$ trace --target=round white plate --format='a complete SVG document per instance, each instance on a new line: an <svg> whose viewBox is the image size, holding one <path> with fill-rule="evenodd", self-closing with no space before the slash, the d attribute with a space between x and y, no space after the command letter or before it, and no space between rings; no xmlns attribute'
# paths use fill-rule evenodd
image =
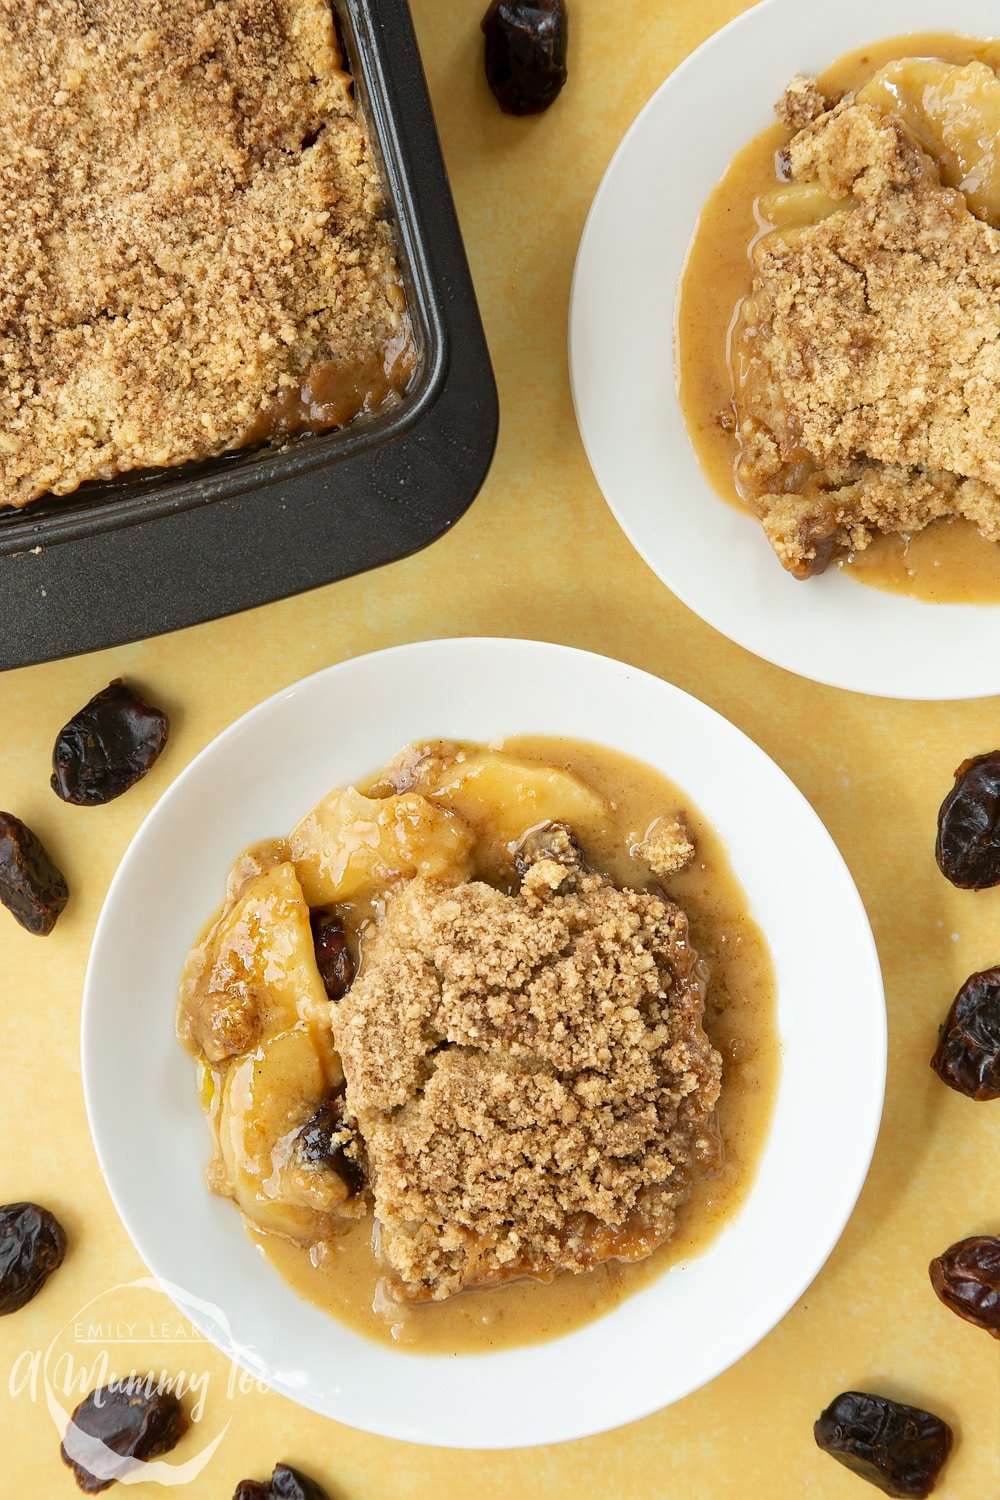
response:
<svg viewBox="0 0 1000 1500"><path fill-rule="evenodd" d="M761 750L705 705L660 680L620 663L566 648L516 640L452 640L402 647L345 662L296 684L252 710L214 741L170 787L140 829L115 876L98 925L86 979L82 1034L83 1076L89 1119L101 1165L119 1213L141 1256L205 1335L294 1400L357 1428L416 1442L475 1448L519 1446L578 1437L630 1421L680 1398L729 1366L771 1329L814 1278L847 1222L867 1170L881 1114L885 1063L885 1015L878 961L863 906L836 847L805 799ZM721 834L772 950L777 973L783 1064L774 1120L755 1183L742 1211L702 1255L665 1275L601 1320L553 1343L485 1355L450 1358L419 1357L365 1340L296 1296L253 1247L232 1204L209 1195L202 1178L210 1141L195 1094L194 1066L174 1038L175 991L185 953L221 900L228 866L248 843L287 831L328 789L369 773L410 740L441 735L478 740L522 732L579 736L640 757L677 780ZM122 1122L141 1122L141 1151Z"/></svg>
<svg viewBox="0 0 1000 1500"><path fill-rule="evenodd" d="M929 604L865 587L835 568L803 583L783 572L756 520L722 500L705 475L690 442L677 395L673 345L675 302L686 256L702 206L737 150L773 121L772 105L796 72L818 71L846 52L883 38L932 29L981 36L997 34L996 0L839 0L834 4L766 0L717 33L680 65L647 104L624 138L595 197L579 248L570 309L570 369L578 424L596 479L625 533L663 582L707 623L757 655L816 681L883 696L918 699L956 699L1000 693L1000 607Z"/></svg>

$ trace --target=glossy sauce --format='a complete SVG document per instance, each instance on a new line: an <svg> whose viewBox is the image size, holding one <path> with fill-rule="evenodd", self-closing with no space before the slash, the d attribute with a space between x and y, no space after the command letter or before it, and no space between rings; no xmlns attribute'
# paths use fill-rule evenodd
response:
<svg viewBox="0 0 1000 1500"><path fill-rule="evenodd" d="M611 804L611 815L599 825L576 824L575 830L590 861L621 885L644 886L654 882L647 867L628 853L656 818L683 808L695 837L698 854L691 868L661 883L689 915L694 944L711 969L704 1027L723 1059L723 1088L716 1116L725 1156L719 1175L698 1181L680 1215L677 1236L645 1261L629 1264L610 1262L582 1275L562 1274L547 1284L527 1280L489 1291L466 1292L446 1302L375 1310L380 1273L371 1249L371 1218L310 1250L272 1235L252 1235L269 1261L299 1293L367 1337L422 1354L473 1353L545 1341L595 1319L681 1261L703 1250L740 1206L749 1191L770 1123L779 1069L774 975L765 939L749 914L745 894L729 868L723 845L682 792L654 770L627 757L572 740L520 736L494 746L521 758L571 770Z"/></svg>
<svg viewBox="0 0 1000 1500"><path fill-rule="evenodd" d="M253 447L268 443L283 443L296 436L343 427L363 413L375 411L405 392L415 368L415 353L410 320L404 316L400 331L383 349L354 364L330 361L319 362L308 369L298 386L290 387L247 428L240 441L240 447Z"/></svg>
<svg viewBox="0 0 1000 1500"><path fill-rule="evenodd" d="M677 315L677 357L679 396L689 432L704 470L721 498L743 509L734 473L738 447L732 431L733 387L729 349L741 299L749 292L752 278L750 252L755 241L770 227L758 203L779 184L774 158L790 137L787 128L776 122L746 145L735 157L702 211L683 276ZM931 602L990 603L1000 602L1000 546L984 539L972 523L957 519L937 522L908 539L898 536L877 537L865 551L834 564L857 582ZM827 97L862 88L879 68L900 57L933 57L961 65L976 58L1000 70L1000 43L979 41L943 33L921 33L887 40L845 55L818 76Z"/></svg>

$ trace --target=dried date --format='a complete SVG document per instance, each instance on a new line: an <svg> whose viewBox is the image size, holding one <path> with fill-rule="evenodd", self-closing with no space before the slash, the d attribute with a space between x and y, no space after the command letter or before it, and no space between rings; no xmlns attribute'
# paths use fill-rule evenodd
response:
<svg viewBox="0 0 1000 1500"><path fill-rule="evenodd" d="M127 791L151 769L167 742L170 724L166 714L147 703L118 678L89 701L60 731L53 750L52 788L64 801L81 806L103 805Z"/></svg>
<svg viewBox="0 0 1000 1500"><path fill-rule="evenodd" d="M329 1500L327 1493L319 1484L288 1465L277 1464L269 1481L242 1480L234 1493L233 1500Z"/></svg>
<svg viewBox="0 0 1000 1500"><path fill-rule="evenodd" d="M1000 1236L972 1236L957 1242L930 1263L929 1274L935 1292L944 1305L966 1321L1000 1339Z"/></svg>
<svg viewBox="0 0 1000 1500"><path fill-rule="evenodd" d="M357 1135L346 1119L346 1110L343 1096L339 1095L322 1104L299 1132L296 1141L298 1152L302 1160L311 1164L325 1166L336 1172L344 1183L350 1196L355 1196L364 1187L365 1175L361 1162L353 1155L348 1153L348 1146L357 1151Z"/></svg>
<svg viewBox="0 0 1000 1500"><path fill-rule="evenodd" d="M22 1202L0 1206L0 1314L9 1314L23 1307L37 1295L53 1273L64 1261L67 1243L66 1236L61 1224L50 1211L34 1203Z"/></svg>
<svg viewBox="0 0 1000 1500"><path fill-rule="evenodd" d="M188 1420L178 1399L170 1391L162 1390L154 1375L111 1383L90 1393L74 1411L60 1450L64 1462L72 1469L79 1489L93 1495L110 1487L114 1482L137 1471L142 1464L171 1450L187 1430Z"/></svg>
<svg viewBox="0 0 1000 1500"><path fill-rule="evenodd" d="M1000 966L971 975L959 991L941 1028L939 1043L931 1061L932 1068L947 1086L979 1102L1000 1098Z"/></svg>
<svg viewBox="0 0 1000 1500"><path fill-rule="evenodd" d="M1000 883L1000 750L967 759L955 771L955 785L944 800L939 811L935 854L940 870L952 884L963 889L984 889Z"/></svg>
<svg viewBox="0 0 1000 1500"><path fill-rule="evenodd" d="M34 935L48 936L70 897L67 882L41 842L30 828L12 814L0 812L0 903L7 907L21 926Z"/></svg>
<svg viewBox="0 0 1000 1500"><path fill-rule="evenodd" d="M536 114L546 110L556 99L567 79L567 38L568 24L565 0L493 0L482 22L485 39L485 69L488 85L504 113L516 115Z"/></svg>
<svg viewBox="0 0 1000 1500"><path fill-rule="evenodd" d="M355 971L355 964L348 946L343 922L334 913L321 909L312 911L310 919L317 965L329 999L336 1002L343 998L353 982Z"/></svg>
<svg viewBox="0 0 1000 1500"><path fill-rule="evenodd" d="M814 1437L819 1448L890 1496L918 1500L930 1495L952 1448L953 1435L949 1426L934 1414L873 1394L851 1391L839 1394L814 1424Z"/></svg>

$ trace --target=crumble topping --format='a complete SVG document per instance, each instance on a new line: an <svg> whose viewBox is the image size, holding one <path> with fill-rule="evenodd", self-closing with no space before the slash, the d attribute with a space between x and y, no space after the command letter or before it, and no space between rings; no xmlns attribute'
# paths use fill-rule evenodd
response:
<svg viewBox="0 0 1000 1500"><path fill-rule="evenodd" d="M879 532L909 532L945 516L966 516L992 541L1000 537L1000 233L971 213L961 192L942 186L938 169L909 136L900 120L868 102L845 100L801 127L786 151L791 182L818 183L837 203L819 222L766 234L755 248L753 292L744 306L739 336L746 374L737 396L741 487L783 565L800 577L821 570L837 550L862 550ZM796 79L777 113L799 126L817 103L809 80Z"/></svg>
<svg viewBox="0 0 1000 1500"><path fill-rule="evenodd" d="M782 97L775 106L775 112L779 120L791 130L800 131L827 110L828 105L815 79L797 73L789 83Z"/></svg>
<svg viewBox="0 0 1000 1500"><path fill-rule="evenodd" d="M516 896L475 881L449 888L418 877L394 897L367 947L361 973L334 1012L334 1035L347 1079L346 1102L362 1137L391 1291L402 1300L442 1299L466 1287L490 1285L520 1275L551 1276L561 1269L584 1270L611 1256L634 1258L649 1253L672 1233L676 1208L687 1194L692 1163L711 1164L717 1148L709 1119L720 1089L721 1063L702 1030L703 982L683 911L657 894L617 889L579 867L573 848L557 839L539 847Z"/></svg>
<svg viewBox="0 0 1000 1500"><path fill-rule="evenodd" d="M678 873L689 866L695 857L696 850L690 830L683 814L678 813L670 817L663 817L656 820L647 831L645 836L633 852L646 863L653 873L662 877Z"/></svg>
<svg viewBox="0 0 1000 1500"><path fill-rule="evenodd" d="M273 412L284 410L317 366L356 383L385 381L383 367L406 340L403 299L369 143L355 109L326 0L0 0L0 504L19 505L133 468L172 465L239 447L253 434L266 438Z"/></svg>
<svg viewBox="0 0 1000 1500"><path fill-rule="evenodd" d="M566 879L567 872L586 873L588 867L585 855L573 832L566 824L549 822L528 831L519 844L515 852L515 867L519 875L525 877L540 864L552 863L557 867L559 874L557 885ZM533 882L541 877L536 874L530 877Z"/></svg>

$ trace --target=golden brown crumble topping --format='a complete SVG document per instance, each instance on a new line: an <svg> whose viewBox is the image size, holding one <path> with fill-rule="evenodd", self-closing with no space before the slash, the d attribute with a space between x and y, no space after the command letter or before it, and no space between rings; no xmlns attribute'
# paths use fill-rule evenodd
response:
<svg viewBox="0 0 1000 1500"><path fill-rule="evenodd" d="M708 1163L716 1148L709 1120L720 1089L721 1063L702 1030L703 984L683 912L655 894L620 890L580 870L569 848L565 863L541 847L516 896L475 881L451 887L417 878L392 900L367 949L362 971L334 1014L335 1037L347 1080L346 1102L364 1140L383 1257L395 1295L404 1300L442 1299L468 1286L487 1285L519 1275L551 1276L560 1269L584 1270L609 1257L644 1255L669 1236L695 1161Z"/></svg>
<svg viewBox="0 0 1000 1500"><path fill-rule="evenodd" d="M802 130L827 109L828 105L815 79L796 73L787 87L782 97L775 106L775 112L781 122L794 131Z"/></svg>
<svg viewBox="0 0 1000 1500"><path fill-rule="evenodd" d="M766 234L755 248L753 290L744 307L736 348L744 373L737 392L741 488L784 566L800 577L821 570L837 550L863 550L877 533L916 531L942 516L967 516L992 541L1000 538L1000 233L971 213L961 192L942 186L938 170L895 117L870 103L847 99L805 124L816 105L810 80L797 79L777 112L792 125L804 125L787 148L790 181L817 185L829 199L819 220Z"/></svg>
<svg viewBox="0 0 1000 1500"><path fill-rule="evenodd" d="M249 435L266 436L273 412L282 414L313 368L377 378L405 336L402 296L369 143L356 113L326 0L0 0L0 477L0 503L17 505L131 468L170 465L239 447Z"/></svg>
<svg viewBox="0 0 1000 1500"><path fill-rule="evenodd" d="M659 818L650 827L634 852L645 862L654 874L664 877L678 873L690 865L697 853L690 830L683 814L678 813L672 816Z"/></svg>

